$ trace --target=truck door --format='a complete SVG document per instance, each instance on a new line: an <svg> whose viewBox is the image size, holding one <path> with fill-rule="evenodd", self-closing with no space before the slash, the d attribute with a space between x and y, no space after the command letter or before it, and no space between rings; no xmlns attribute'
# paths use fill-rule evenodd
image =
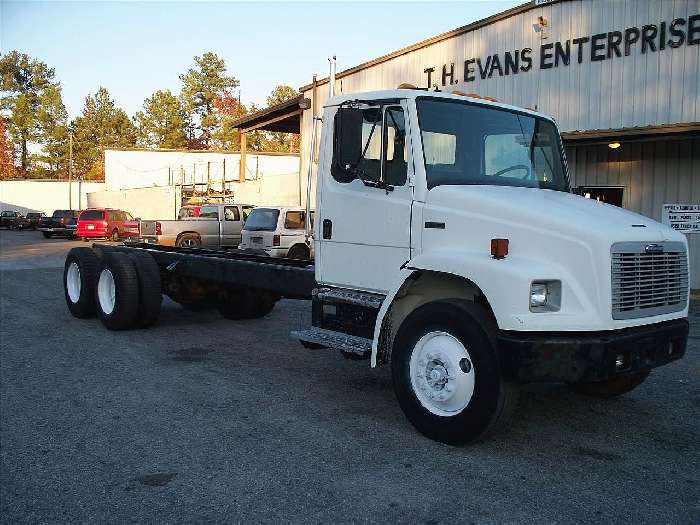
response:
<svg viewBox="0 0 700 525"><path fill-rule="evenodd" d="M325 140L319 165L322 179L318 198L316 231L318 236L317 275L321 283L331 285L384 293L389 289L401 266L410 259L410 220L413 194L408 182L409 161L405 120L406 107L395 101L370 105L342 106L335 111L327 110L323 126L332 126L333 133L324 133Z"/></svg>
<svg viewBox="0 0 700 525"><path fill-rule="evenodd" d="M238 246L241 241L241 233L243 222L239 208L235 205L226 205L224 209L222 227L222 239L221 244L227 246Z"/></svg>

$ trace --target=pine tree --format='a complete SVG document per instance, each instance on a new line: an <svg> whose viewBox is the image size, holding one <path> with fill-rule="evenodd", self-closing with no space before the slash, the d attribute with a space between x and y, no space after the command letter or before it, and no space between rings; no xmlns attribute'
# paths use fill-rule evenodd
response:
<svg viewBox="0 0 700 525"><path fill-rule="evenodd" d="M57 85L52 85L44 90L39 99L37 114L37 131L36 140L42 147L41 152L33 156L45 171L51 176L66 177L68 172L69 138L69 131L67 123L67 112L61 97L61 88Z"/></svg>
<svg viewBox="0 0 700 525"><path fill-rule="evenodd" d="M195 126L199 128L199 135L192 134L191 139L195 139L203 148L209 148L212 136L220 124L220 116L216 110L215 101L218 97L232 96L231 90L239 86L239 81L233 76L227 75L225 61L212 52L207 52L200 56L194 56L196 65L179 77L182 82L181 98L184 108L191 117L193 125L193 132Z"/></svg>
<svg viewBox="0 0 700 525"><path fill-rule="evenodd" d="M72 124L74 136L74 165L76 175L88 179L103 179L103 148L115 148L132 147L136 145L137 131L126 113L115 105L106 88L100 87L94 96L88 95L81 115L74 120Z"/></svg>
<svg viewBox="0 0 700 525"><path fill-rule="evenodd" d="M138 129L138 141L142 146L171 149L183 148L187 146L187 116L181 105L180 101L168 90L163 91L158 90L151 97L146 99L143 104L144 110L136 113L134 120Z"/></svg>
<svg viewBox="0 0 700 525"><path fill-rule="evenodd" d="M267 139L265 147L265 151L286 152L299 152L299 135L290 133L278 132L271 132L267 134ZM267 98L267 105L271 106L279 104L295 97L299 95L298 91L287 85L277 85Z"/></svg>

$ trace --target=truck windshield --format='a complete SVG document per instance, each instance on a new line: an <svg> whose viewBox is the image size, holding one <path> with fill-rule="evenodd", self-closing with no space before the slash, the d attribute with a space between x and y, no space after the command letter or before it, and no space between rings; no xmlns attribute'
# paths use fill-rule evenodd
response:
<svg viewBox="0 0 700 525"><path fill-rule="evenodd" d="M279 214L279 210L275 209L259 208L254 208L250 213L244 224L243 229L250 231L276 231Z"/></svg>
<svg viewBox="0 0 700 525"><path fill-rule="evenodd" d="M441 185L499 185L541 188L569 192L569 183L564 166L560 138L555 125L548 120L517 112L467 102L423 97L417 100L418 114L424 153L424 158L428 189Z"/></svg>

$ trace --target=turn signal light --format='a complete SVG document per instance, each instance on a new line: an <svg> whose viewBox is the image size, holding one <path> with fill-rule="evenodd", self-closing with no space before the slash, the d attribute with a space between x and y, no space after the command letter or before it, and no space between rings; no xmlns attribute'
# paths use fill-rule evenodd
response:
<svg viewBox="0 0 700 525"><path fill-rule="evenodd" d="M491 254L493 258L497 259L501 259L505 258L508 254L509 240L507 239L491 239Z"/></svg>
<svg viewBox="0 0 700 525"><path fill-rule="evenodd" d="M280 235L274 235L273 238L273 246L280 246L281 242Z"/></svg>
<svg viewBox="0 0 700 525"><path fill-rule="evenodd" d="M162 235L162 226L160 222L156 222L155 229L156 236L157 235Z"/></svg>

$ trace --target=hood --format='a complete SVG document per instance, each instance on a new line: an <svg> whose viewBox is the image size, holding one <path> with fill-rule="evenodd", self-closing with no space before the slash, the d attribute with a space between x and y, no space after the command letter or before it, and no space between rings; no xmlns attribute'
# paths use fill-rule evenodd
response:
<svg viewBox="0 0 700 525"><path fill-rule="evenodd" d="M464 186L439 186L428 192L426 203L432 206L458 210L470 216L478 216L483 220L505 223L511 223L519 228L538 230L599 240L603 238L611 243L623 241L685 241L685 236L658 222L642 215L611 205L565 192L520 187L468 185Z"/></svg>

